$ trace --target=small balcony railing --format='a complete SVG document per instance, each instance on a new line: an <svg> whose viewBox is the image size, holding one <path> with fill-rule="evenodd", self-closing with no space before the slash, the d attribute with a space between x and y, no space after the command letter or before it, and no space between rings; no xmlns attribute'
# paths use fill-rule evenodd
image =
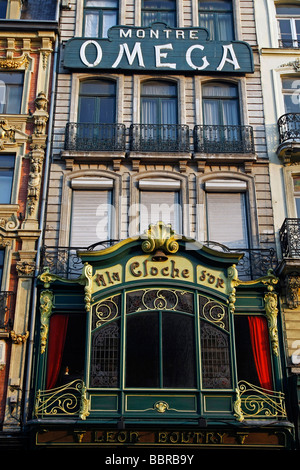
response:
<svg viewBox="0 0 300 470"><path fill-rule="evenodd" d="M125 151L125 125L116 123L112 124L77 123L76 123L69 122L66 127L65 150L82 151Z"/></svg>
<svg viewBox="0 0 300 470"><path fill-rule="evenodd" d="M186 153L190 152L189 129L188 125L166 124L132 124L130 127L130 150L144 152L184 152Z"/></svg>
<svg viewBox="0 0 300 470"><path fill-rule="evenodd" d="M229 125L222 126L218 125L198 125L194 127L194 141L195 151L201 153L254 153L254 148L253 129L251 126Z"/></svg>
<svg viewBox="0 0 300 470"><path fill-rule="evenodd" d="M281 249L283 258L296 258L300 259L300 219L296 218L286 218L279 232L280 238Z"/></svg>
<svg viewBox="0 0 300 470"><path fill-rule="evenodd" d="M287 141L291 141L300 140L300 113L288 113L278 118L278 125L280 144Z"/></svg>
<svg viewBox="0 0 300 470"><path fill-rule="evenodd" d="M300 42L298 39L286 38L281 38L283 39L279 39L279 48L296 48L296 49L300 48Z"/></svg>
<svg viewBox="0 0 300 470"><path fill-rule="evenodd" d="M8 330L9 332L12 328L13 324L13 309L15 296L14 292L6 291L1 291L0 294L0 329Z"/></svg>

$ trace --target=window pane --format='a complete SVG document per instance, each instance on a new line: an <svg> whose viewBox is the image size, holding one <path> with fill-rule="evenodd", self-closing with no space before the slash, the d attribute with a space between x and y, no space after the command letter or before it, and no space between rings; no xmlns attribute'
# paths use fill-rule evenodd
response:
<svg viewBox="0 0 300 470"><path fill-rule="evenodd" d="M117 24L117 12L115 11L110 12L108 11L103 11L103 15L102 20L103 21L102 26L102 36L103 38L107 37L107 33L109 28Z"/></svg>
<svg viewBox="0 0 300 470"><path fill-rule="evenodd" d="M221 11L232 10L232 1L230 0L220 0L208 1L204 1L200 0L199 3L199 9L202 10L208 10Z"/></svg>
<svg viewBox="0 0 300 470"><path fill-rule="evenodd" d="M163 342L163 386L169 388L196 388L195 344L194 329L194 318L186 315L165 312L163 315L163 334L162 338Z"/></svg>
<svg viewBox="0 0 300 470"><path fill-rule="evenodd" d="M6 98L7 102L6 107L6 113L9 114L19 114L21 109L22 94L23 90L21 86L16 85L12 85L7 87L6 94Z"/></svg>
<svg viewBox="0 0 300 470"><path fill-rule="evenodd" d="M1 289L2 278L3 270L4 260L4 256L5 252L4 249L0 249L0 291Z"/></svg>
<svg viewBox="0 0 300 470"><path fill-rule="evenodd" d="M118 0L86 0L86 7L90 7L107 8L117 8L118 6Z"/></svg>
<svg viewBox="0 0 300 470"><path fill-rule="evenodd" d="M120 353L120 325L118 320L117 320L103 326L92 335L92 351L91 360L90 383L91 387L119 387L119 375Z"/></svg>
<svg viewBox="0 0 300 470"><path fill-rule="evenodd" d="M14 168L15 157L12 155L6 155L2 154L0 157L0 204L8 204L11 202L12 184L13 184Z"/></svg>
<svg viewBox="0 0 300 470"><path fill-rule="evenodd" d="M126 387L159 387L159 331L158 312L151 312L149 313L143 313L128 315L126 325Z"/></svg>
<svg viewBox="0 0 300 470"><path fill-rule="evenodd" d="M201 347L202 369L202 383L204 388L219 389L226 389L231 388L232 384L231 383L230 354L229 349L229 336L219 328L211 324L201 320Z"/></svg>
<svg viewBox="0 0 300 470"><path fill-rule="evenodd" d="M86 13L85 18L85 37L98 37L99 33L99 16L98 12L89 12L91 13Z"/></svg>
<svg viewBox="0 0 300 470"><path fill-rule="evenodd" d="M146 83L142 85L142 96L176 96L177 94L177 88L176 84L172 83L155 81L151 81Z"/></svg>
<svg viewBox="0 0 300 470"><path fill-rule="evenodd" d="M1 19L5 19L6 17L7 4L7 0L0 0L0 17Z"/></svg>
<svg viewBox="0 0 300 470"><path fill-rule="evenodd" d="M176 4L175 0L144 0L143 3L143 8L156 9L174 9L175 11L176 5Z"/></svg>
<svg viewBox="0 0 300 470"><path fill-rule="evenodd" d="M19 114L21 108L23 85L23 73L13 72L0 72L0 112L10 114Z"/></svg>
<svg viewBox="0 0 300 470"><path fill-rule="evenodd" d="M291 16L296 15L300 15L300 8L299 6L291 5L278 5L277 4L276 9L277 14L285 15L289 15Z"/></svg>
<svg viewBox="0 0 300 470"><path fill-rule="evenodd" d="M106 98L101 98L100 101L99 119L98 123L114 123L115 121L115 98L113 97L108 97Z"/></svg>
<svg viewBox="0 0 300 470"><path fill-rule="evenodd" d="M79 108L79 112L78 121L81 123L93 123L97 122L96 105L96 101L94 98L88 97L81 97L80 99Z"/></svg>
<svg viewBox="0 0 300 470"><path fill-rule="evenodd" d="M80 95L88 95L92 96L97 95L101 96L106 95L114 95L115 93L115 84L113 81L97 80L87 80L89 81L81 82L80 87Z"/></svg>

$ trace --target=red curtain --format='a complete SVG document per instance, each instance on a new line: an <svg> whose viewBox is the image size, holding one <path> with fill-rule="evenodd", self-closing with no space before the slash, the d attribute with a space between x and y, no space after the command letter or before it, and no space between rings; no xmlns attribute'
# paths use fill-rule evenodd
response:
<svg viewBox="0 0 300 470"><path fill-rule="evenodd" d="M68 323L68 315L52 315L50 323L50 327L48 343L47 375L46 386L46 390L54 388L57 381L61 366L62 359L65 342Z"/></svg>
<svg viewBox="0 0 300 470"><path fill-rule="evenodd" d="M274 389L273 388L271 370L271 362L269 342L268 333L268 328L265 319L261 317L257 316L249 316L248 318L252 348L254 357L255 364L260 384L261 387L270 390Z"/></svg>

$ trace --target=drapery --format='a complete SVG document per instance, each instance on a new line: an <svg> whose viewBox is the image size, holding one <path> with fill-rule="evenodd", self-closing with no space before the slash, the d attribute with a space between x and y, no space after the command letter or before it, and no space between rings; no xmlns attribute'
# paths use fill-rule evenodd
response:
<svg viewBox="0 0 300 470"><path fill-rule="evenodd" d="M254 359L255 364L260 384L261 387L268 390L273 390L271 368L271 361L269 344L268 335L268 330L266 322L264 318L257 316L248 316L248 322L250 331L250 335Z"/></svg>
<svg viewBox="0 0 300 470"><path fill-rule="evenodd" d="M66 336L69 316L67 315L53 315L51 318L48 345L47 372L46 389L48 390L54 388L56 384L59 374L61 366L62 359Z"/></svg>

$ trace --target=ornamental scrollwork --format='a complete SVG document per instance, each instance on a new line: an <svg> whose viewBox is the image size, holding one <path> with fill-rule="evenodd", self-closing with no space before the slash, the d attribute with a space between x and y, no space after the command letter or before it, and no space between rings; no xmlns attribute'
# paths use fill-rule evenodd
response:
<svg viewBox="0 0 300 470"><path fill-rule="evenodd" d="M143 238L148 237L142 243L142 250L146 253L151 253L159 249L160 249L170 254L175 254L179 249L179 245L175 238L175 233L170 223L166 225L161 221L156 224L150 224L149 228L146 232L142 237Z"/></svg>
<svg viewBox="0 0 300 470"><path fill-rule="evenodd" d="M40 302L41 324L40 336L41 348L41 354L45 353L48 335L50 317L52 313L53 305L53 301L54 295L52 291L48 290L43 290L40 295Z"/></svg>

